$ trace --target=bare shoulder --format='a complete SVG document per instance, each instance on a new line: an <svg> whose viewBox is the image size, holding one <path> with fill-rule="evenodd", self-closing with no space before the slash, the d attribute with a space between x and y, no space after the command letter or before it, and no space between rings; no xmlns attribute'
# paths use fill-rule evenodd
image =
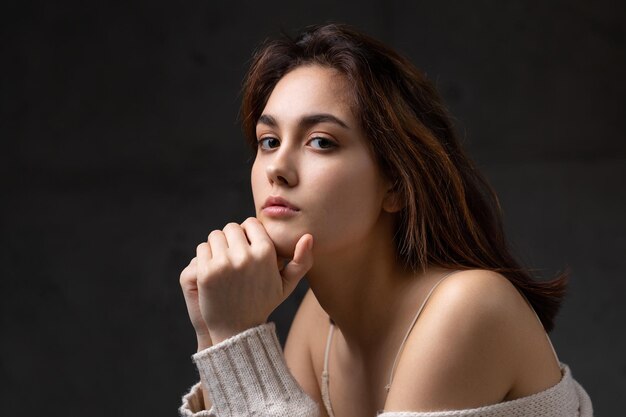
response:
<svg viewBox="0 0 626 417"><path fill-rule="evenodd" d="M485 337L489 339L510 335L524 323L537 327L538 323L532 311L514 285L505 277L495 272L484 270L469 270L455 273L446 279L437 287L428 301L415 327L417 331L424 331L430 334L454 338L457 342L476 343L483 341Z"/></svg>
<svg viewBox="0 0 626 417"><path fill-rule="evenodd" d="M519 308L525 309L527 306L523 298L511 282L499 273L485 270L468 270L456 273L444 280L435 291L427 306L431 314L445 309L447 314L458 314L470 319L475 318L479 315L496 319L504 313L516 313ZM473 314L468 316L468 308Z"/></svg>
<svg viewBox="0 0 626 417"><path fill-rule="evenodd" d="M496 403L542 390L555 384L561 377L543 328L524 298L507 278L495 272L483 270L469 270L456 273L447 278L436 288L413 329L402 354L387 401L386 410L444 410L470 408Z"/></svg>
<svg viewBox="0 0 626 417"><path fill-rule="evenodd" d="M295 316L286 341L284 354L287 364L291 372L304 391L319 404L322 404L320 381L321 373L317 358L324 354L319 352L324 342L329 326L328 316L319 304L313 292L309 289L305 295ZM320 407L321 416L326 416L325 411Z"/></svg>

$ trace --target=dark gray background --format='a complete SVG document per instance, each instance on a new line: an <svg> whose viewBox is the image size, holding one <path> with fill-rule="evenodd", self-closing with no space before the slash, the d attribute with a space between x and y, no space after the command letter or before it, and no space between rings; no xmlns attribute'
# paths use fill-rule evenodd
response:
<svg viewBox="0 0 626 417"><path fill-rule="evenodd" d="M558 352L591 395L598 415L615 415L626 407L626 345L623 331L626 255L626 140L626 59L625 8L620 1L504 1L451 2L353 1L284 2L266 1L224 5L205 1L161 2L4 2L1 13L0 158L2 197L0 269L1 314L0 415L175 416L180 396L197 378L190 359L196 345L178 285L178 274L194 254L195 247L213 229L253 214L249 183L250 157L236 121L240 83L254 47L267 36L330 20L350 23L404 52L435 81L456 118L466 146L500 195L507 231L519 257L546 278L569 265L573 272L570 290L552 337ZM298 300L296 296L275 316L283 336Z"/></svg>

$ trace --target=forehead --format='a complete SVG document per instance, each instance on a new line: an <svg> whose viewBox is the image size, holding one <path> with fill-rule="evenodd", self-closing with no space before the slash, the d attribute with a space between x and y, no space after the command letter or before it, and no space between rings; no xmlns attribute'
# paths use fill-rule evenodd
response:
<svg viewBox="0 0 626 417"><path fill-rule="evenodd" d="M281 78L273 90L263 111L264 114L270 114L280 119L294 119L308 113L331 113L352 120L354 117L351 104L351 90L344 75L334 69L317 65L299 66Z"/></svg>

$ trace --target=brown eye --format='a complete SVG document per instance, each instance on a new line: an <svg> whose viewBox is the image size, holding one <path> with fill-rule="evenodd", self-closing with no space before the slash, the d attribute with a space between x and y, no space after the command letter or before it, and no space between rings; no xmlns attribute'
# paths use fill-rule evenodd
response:
<svg viewBox="0 0 626 417"><path fill-rule="evenodd" d="M273 137L266 137L259 140L258 141L258 147L264 150L268 150L273 149L279 146L280 143L278 139Z"/></svg>
<svg viewBox="0 0 626 417"><path fill-rule="evenodd" d="M314 137L309 143L313 145L311 146L317 149L331 149L337 146L333 141L327 138L323 137Z"/></svg>

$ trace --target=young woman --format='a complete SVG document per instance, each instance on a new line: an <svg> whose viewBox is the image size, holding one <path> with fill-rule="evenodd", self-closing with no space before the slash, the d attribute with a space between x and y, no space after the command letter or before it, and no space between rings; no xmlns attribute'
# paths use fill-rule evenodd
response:
<svg viewBox="0 0 626 417"><path fill-rule="evenodd" d="M592 416L590 400L566 366L559 362L547 336L564 293L565 276L539 283L511 257L505 242L495 196L460 147L444 105L430 82L407 60L375 40L341 24L312 27L297 38L269 41L258 51L245 81L242 110L244 132L257 153L250 177L257 216L211 232L179 278L198 341L198 353L193 356L202 380L183 399L182 416L374 416L381 411L383 416ZM305 273L310 286L293 323L283 355L268 315L288 296Z"/></svg>

